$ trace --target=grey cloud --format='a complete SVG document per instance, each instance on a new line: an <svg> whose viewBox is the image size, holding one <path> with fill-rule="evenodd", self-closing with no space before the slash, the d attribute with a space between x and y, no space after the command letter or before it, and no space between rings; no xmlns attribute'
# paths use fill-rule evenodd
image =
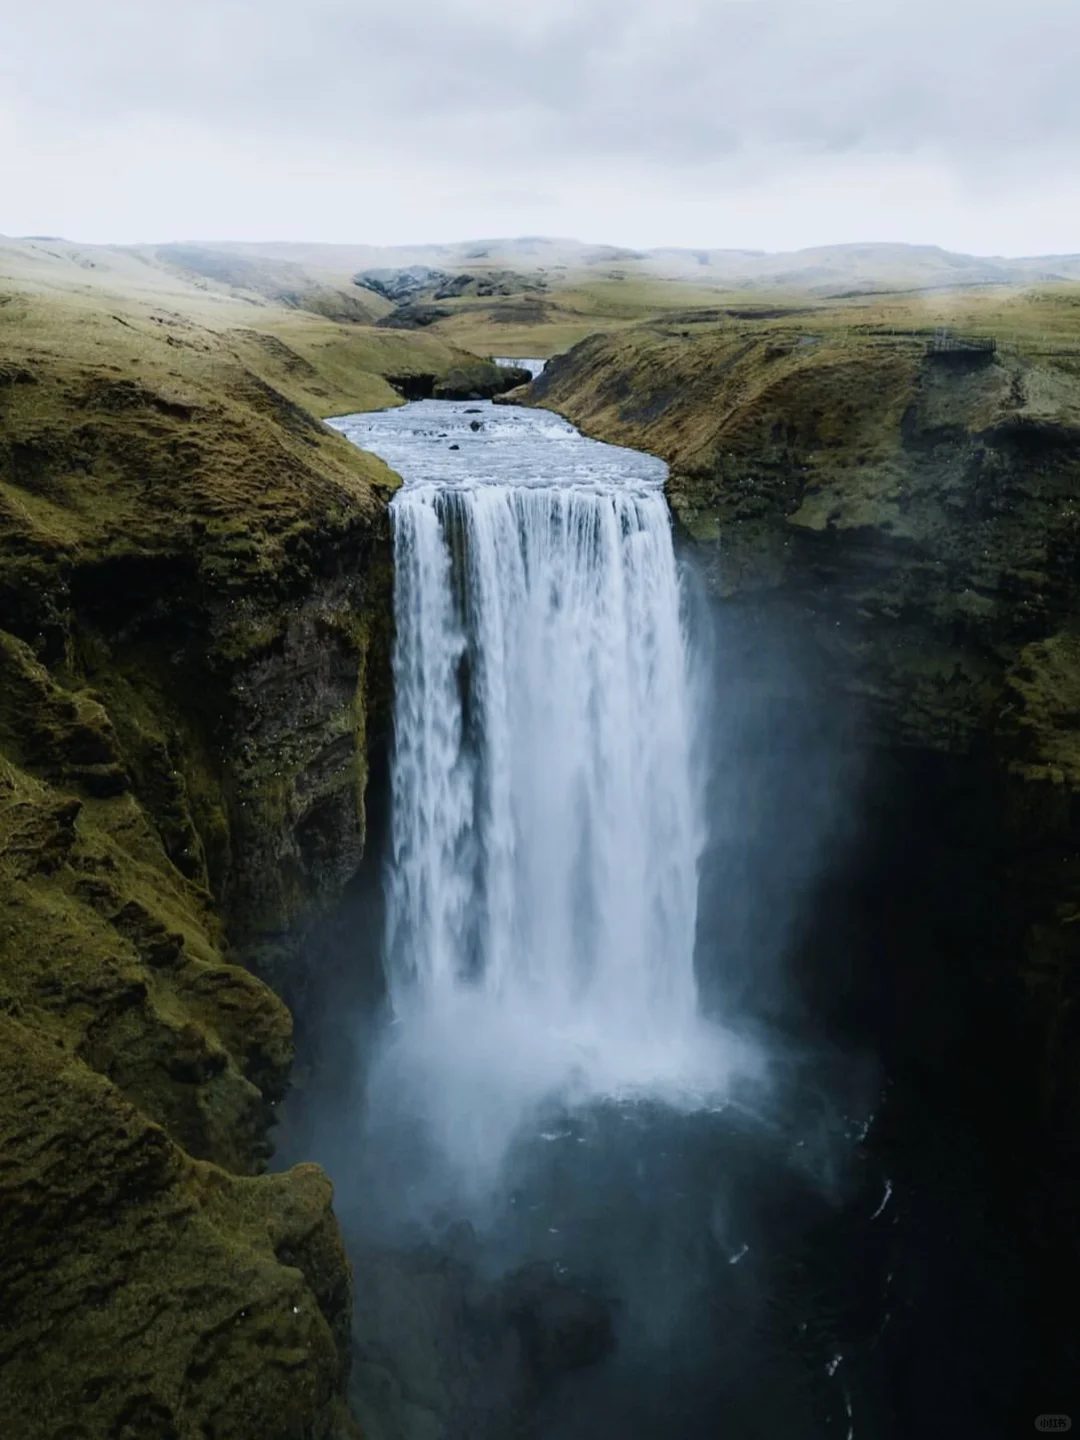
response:
<svg viewBox="0 0 1080 1440"><path fill-rule="evenodd" d="M791 0L551 0L537 15L461 0L345 4L338 0L193 0L185 5L111 0L92 7L51 0L9 24L0 78L31 117L38 110L121 121L147 114L265 136L304 137L328 145L384 146L414 153L460 150L528 160L619 156L670 168L745 156L766 168L795 153L903 154L928 149L961 169L1001 157L1076 150L1080 137L1080 91L1073 74L1080 43L1080 9L1075 0L1032 0L1024 7L987 0Z"/></svg>

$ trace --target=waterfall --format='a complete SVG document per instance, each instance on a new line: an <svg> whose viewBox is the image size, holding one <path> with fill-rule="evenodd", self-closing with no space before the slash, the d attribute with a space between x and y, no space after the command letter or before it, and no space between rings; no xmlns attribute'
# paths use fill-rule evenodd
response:
<svg viewBox="0 0 1080 1440"><path fill-rule="evenodd" d="M582 489L487 486L453 490L424 486L405 490L394 506L397 638L395 678L397 700L388 971L395 1007L443 1004L471 990L486 997L493 1012L527 1010L553 1034L581 1043L610 1084L630 1083L697 1019L693 956L700 825L690 767L690 731L678 581L663 493L591 493Z"/></svg>
<svg viewBox="0 0 1080 1440"><path fill-rule="evenodd" d="M735 1043L699 1018L694 965L698 865L704 837L703 786L692 765L693 731L679 581L659 461L585 440L563 422L531 412L467 409L428 404L397 412L375 431L359 417L350 434L400 467L407 481L392 503L395 567L395 742L392 772L392 854L387 873L386 971L396 1033L388 1090L418 1092L415 1107L438 1143L472 1170L496 1163L524 1118L546 1104L643 1097L696 1105L723 1085L734 1063Z"/></svg>

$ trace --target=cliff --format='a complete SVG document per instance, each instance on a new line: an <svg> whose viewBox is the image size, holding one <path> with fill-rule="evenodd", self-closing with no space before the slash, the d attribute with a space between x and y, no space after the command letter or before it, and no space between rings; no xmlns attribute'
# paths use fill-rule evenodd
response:
<svg viewBox="0 0 1080 1440"><path fill-rule="evenodd" d="M590 434L657 453L672 466L667 492L678 528L719 596L789 607L807 619L835 682L857 697L866 722L879 740L965 753L991 738L1014 773L1061 783L1062 726L1050 716L1039 674L1049 682L1047 644L1059 650L1078 608L1076 569L1080 524L1075 498L1080 458L1080 360L983 354L928 355L922 341L731 327L689 341L644 327L615 338L598 336L551 363L529 393L537 402L559 409Z"/></svg>
<svg viewBox="0 0 1080 1440"><path fill-rule="evenodd" d="M351 1282L324 1175L311 1165L267 1177L268 1131L290 1079L293 1007L305 1001L304 934L331 911L364 853L367 753L387 699L391 618L387 507L397 477L319 422L317 414L395 400L385 375L445 374L471 358L450 348L305 317L296 326L270 307L237 326L235 312L16 282L0 294L0 1204L4 1259L0 1281L0 1406L7 1436L337 1438L355 1433L345 1407Z"/></svg>
<svg viewBox="0 0 1080 1440"><path fill-rule="evenodd" d="M649 450L670 463L668 492L677 535L737 635L755 637L729 664L754 676L755 646L782 632L814 686L793 702L846 720L846 743L870 775L857 866L882 846L893 856L874 886L874 972L856 976L843 952L843 909L813 922L829 939L802 948L823 973L798 977L827 1008L845 993L882 993L877 1033L902 1071L918 1143L948 1153L958 1134L989 1159L978 1214L1002 1213L999 1241L1043 1290L1031 1321L1043 1393L1070 1394L1077 1335L1066 1308L1080 1267L1080 1189L1064 1178L1080 1156L1080 925L1080 567L1080 357L1064 353L932 351L925 338L856 333L815 318L769 325L715 324L697 331L654 325L590 339L554 361L522 398L553 408L601 439ZM903 848L876 829L901 813L920 816Z"/></svg>

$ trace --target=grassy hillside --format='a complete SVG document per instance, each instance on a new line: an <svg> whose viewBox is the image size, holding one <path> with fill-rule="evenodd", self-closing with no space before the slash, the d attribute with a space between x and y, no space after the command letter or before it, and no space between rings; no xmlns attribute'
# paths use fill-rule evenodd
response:
<svg viewBox="0 0 1080 1440"><path fill-rule="evenodd" d="M895 443L896 405L903 405L939 327L958 338L995 338L1000 358L1046 364L1070 393L1080 366L1080 285L1061 285L1022 292L994 289L924 297L870 297L827 303L779 294L754 305L744 301L671 311L648 322L615 327L573 358L564 378L552 377L549 394L590 428L665 455L678 470L702 462L746 427L761 407L797 426L812 415L823 447L833 447L856 426L864 462L871 456L875 437Z"/></svg>
<svg viewBox="0 0 1080 1440"><path fill-rule="evenodd" d="M822 325L967 323L1010 326L1038 336L1041 326L1072 328L1063 310L1080 273L1078 256L1011 260L956 255L931 246L849 245L772 256L732 250L663 250L640 252L568 241L537 239L403 247L284 244L193 243L131 247L82 246L59 240L0 240L0 282L102 298L111 295L179 311L211 328L268 328L318 367L338 375L340 396L353 393L352 369L365 366L371 374L405 373L408 357L372 337L388 328L484 354L547 356L560 353L594 332L617 330L649 317L690 315L692 324L704 323L701 312L812 308ZM399 307L377 288L354 283L364 273L384 274L418 264L439 276ZM431 372L437 367L440 351L414 348L408 354ZM1030 298L1035 291L1049 299L1031 309ZM341 335L355 333L340 355Z"/></svg>
<svg viewBox="0 0 1080 1440"><path fill-rule="evenodd" d="M813 624L837 686L848 691L859 714L890 741L962 753L997 731L1013 770L1056 785L1071 774L1052 696L1036 704L1029 691L1055 688L1058 664L1025 644L1072 631L1079 606L1074 566L1080 543L1080 288L1057 287L1020 295L968 294L922 306L866 300L831 306L778 304L767 318L686 316L591 338L547 368L527 397L557 409L591 434L657 454L671 465L668 493L674 514L717 592L730 598L769 595ZM936 323L946 319L957 336L995 336L997 352L932 352ZM1018 729L1017 676L1024 676L1026 717Z"/></svg>
<svg viewBox="0 0 1080 1440"><path fill-rule="evenodd" d="M1080 282L971 286L856 293L827 299L808 291L774 286L751 292L684 278L664 278L617 270L607 274L568 276L544 288L489 300L470 295L438 301L422 296L413 303L442 313L423 331L482 353L547 356L563 352L592 333L614 333L650 320L667 325L674 340L720 332L732 334L759 327L798 339L823 334L915 331L915 344L940 325L973 335L995 335L1004 342L1032 347L1071 346L1080 342Z"/></svg>
<svg viewBox="0 0 1080 1440"><path fill-rule="evenodd" d="M164 379L209 379L214 364L239 364L319 416L392 404L398 399L384 377L443 373L471 358L440 337L343 322L278 303L264 295L240 295L224 285L199 282L129 252L99 246L91 249L0 240L0 353L12 361L31 350L49 360L53 368L92 366L100 362L134 369L143 364Z"/></svg>
<svg viewBox="0 0 1080 1440"><path fill-rule="evenodd" d="M784 288L823 296L847 289L920 288L995 283L1016 285L1080 278L1080 254L1032 257L974 256L945 250L938 246L879 243L854 243L775 253L723 248L661 248L642 250L549 237L521 237L474 240L447 244L395 246L246 243L221 244L209 247L249 259L292 264L341 276L372 268L424 265L451 271L476 273L502 269L550 279L600 277L616 269L636 279L658 279L733 290Z"/></svg>

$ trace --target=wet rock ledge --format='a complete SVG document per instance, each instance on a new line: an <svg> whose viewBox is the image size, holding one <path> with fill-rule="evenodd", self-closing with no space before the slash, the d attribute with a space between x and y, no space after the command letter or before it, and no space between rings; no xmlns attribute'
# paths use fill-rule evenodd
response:
<svg viewBox="0 0 1080 1440"><path fill-rule="evenodd" d="M331 912L364 852L367 750L385 712L391 615L387 507L396 477L323 426L289 389L297 358L275 337L257 371L248 364L250 333L212 331L171 312L123 311L14 294L0 311L0 1118L0 1424L9 1439L338 1440L358 1433L345 1405L352 1282L324 1174L312 1165L268 1177L268 1131L293 1063L291 1006L304 1005L304 932Z"/></svg>

